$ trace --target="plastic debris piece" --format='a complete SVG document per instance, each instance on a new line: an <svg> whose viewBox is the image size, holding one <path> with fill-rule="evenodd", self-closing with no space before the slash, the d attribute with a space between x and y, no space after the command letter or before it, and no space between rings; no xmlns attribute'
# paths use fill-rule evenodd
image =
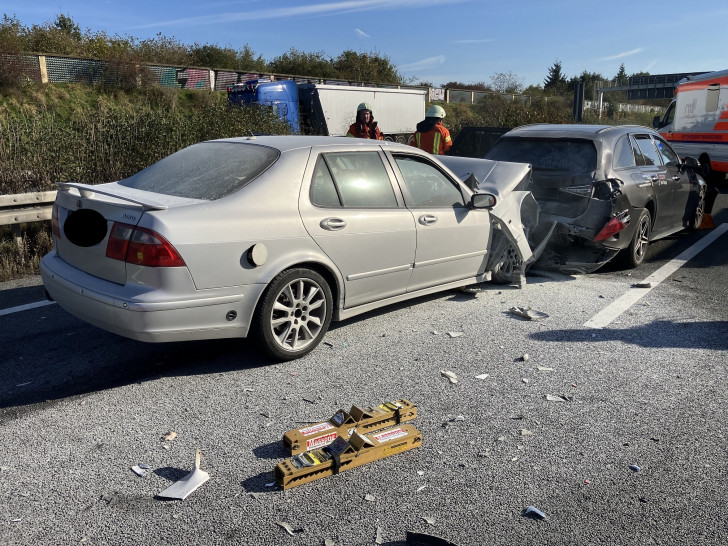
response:
<svg viewBox="0 0 728 546"><path fill-rule="evenodd" d="M530 506L524 511L523 515L535 519L545 519L548 517L541 511L534 506Z"/></svg>
<svg viewBox="0 0 728 546"><path fill-rule="evenodd" d="M585 479L584 482L584 483L588 485L589 484L591 484L591 481L589 479Z"/></svg>
<svg viewBox="0 0 728 546"><path fill-rule="evenodd" d="M629 468L634 471L637 472L641 471L641 467L640 467L637 465L630 465L630 467Z"/></svg>
<svg viewBox="0 0 728 546"><path fill-rule="evenodd" d="M276 524L285 530L289 535L294 536L298 533L302 533L303 529L302 528L296 529L292 528L292 526L285 522L278 521Z"/></svg>
<svg viewBox="0 0 728 546"><path fill-rule="evenodd" d="M529 379L527 378L522 378L522 382L525 384L528 384L529 383Z"/></svg>
<svg viewBox="0 0 728 546"><path fill-rule="evenodd" d="M375 496L371 494L366 494L364 498L365 498L366 501L370 501L371 502L375 500Z"/></svg>
<svg viewBox="0 0 728 546"><path fill-rule="evenodd" d="M553 395L547 394L545 397L547 401L558 402L568 402L572 401L572 398L564 395Z"/></svg>
<svg viewBox="0 0 728 546"><path fill-rule="evenodd" d="M415 491L419 493L420 492L426 488L426 485L424 485L420 487Z"/></svg>
<svg viewBox="0 0 728 546"><path fill-rule="evenodd" d="M174 441L177 437L177 433L173 431L170 431L163 435L161 439L164 441Z"/></svg>
<svg viewBox="0 0 728 546"><path fill-rule="evenodd" d="M335 542L331 539L328 539L328 538L324 540L324 546L335 546Z"/></svg>
<svg viewBox="0 0 728 546"><path fill-rule="evenodd" d="M328 341L325 341L323 344L325 345L333 348L334 346L334 344Z"/></svg>
<svg viewBox="0 0 728 546"><path fill-rule="evenodd" d="M383 544L384 540L382 536L382 531L381 527L377 526L376 530L376 534L375 543L379 545Z"/></svg>
<svg viewBox="0 0 728 546"><path fill-rule="evenodd" d="M137 476L142 477L146 476L147 473L148 472L139 466L136 465L131 467L131 469Z"/></svg>
<svg viewBox="0 0 728 546"><path fill-rule="evenodd" d="M554 369L550 367L537 366L537 370L540 371L549 372L554 371Z"/></svg>
<svg viewBox="0 0 728 546"><path fill-rule="evenodd" d="M489 377L489 374L481 374L474 377L477 379L481 379L481 380L485 379Z"/></svg>
<svg viewBox="0 0 728 546"><path fill-rule="evenodd" d="M148 465L143 463L141 463L137 466L142 469L147 470L151 469L152 468Z"/></svg>
<svg viewBox="0 0 728 546"><path fill-rule="evenodd" d="M422 517L422 518L426 523L430 525L434 525L435 523L435 519L431 517L423 516Z"/></svg>
<svg viewBox="0 0 728 546"><path fill-rule="evenodd" d="M447 332L447 335L451 338L455 338L463 336L465 334L462 332Z"/></svg>
<svg viewBox="0 0 728 546"><path fill-rule="evenodd" d="M533 436L534 434L534 432L530 430L526 429L521 429L521 436Z"/></svg>
<svg viewBox="0 0 728 546"><path fill-rule="evenodd" d="M458 380L457 376L454 372L441 370L441 376L445 377L453 384L457 384Z"/></svg>
<svg viewBox="0 0 728 546"><path fill-rule="evenodd" d="M636 283L632 284L632 287L635 288L651 288L652 286L653 285L649 282L642 282L640 283Z"/></svg>
<svg viewBox="0 0 728 546"><path fill-rule="evenodd" d="M22 518L15 518L10 521L13 523L18 523L22 521Z"/></svg>
<svg viewBox="0 0 728 546"><path fill-rule="evenodd" d="M440 335L440 332L436 330L433 330L432 333L434 335Z"/></svg>
<svg viewBox="0 0 728 546"><path fill-rule="evenodd" d="M277 482L268 482L270 483L266 483L265 486L266 487L270 488L271 487L275 487L277 484Z"/></svg>
<svg viewBox="0 0 728 546"><path fill-rule="evenodd" d="M460 421L464 421L465 419L466 418L462 415L459 415L450 420L453 422Z"/></svg>
<svg viewBox="0 0 728 546"><path fill-rule="evenodd" d="M158 497L165 498L184 500L193 492L199 488L204 483L209 480L209 474L199 468L202 454L201 449L197 449L195 457L194 469L188 474L157 495Z"/></svg>
<svg viewBox="0 0 728 546"><path fill-rule="evenodd" d="M529 361L530 357L528 353L524 353L522 357L521 356L522 361L526 362Z"/></svg>
<svg viewBox="0 0 728 546"><path fill-rule="evenodd" d="M419 476L424 476L425 472L421 470L417 471L417 473Z"/></svg>
<svg viewBox="0 0 728 546"><path fill-rule="evenodd" d="M509 309L508 313L518 316L527 320L533 320L533 318L530 314L528 308L518 307L519 306L514 306Z"/></svg>
<svg viewBox="0 0 728 546"><path fill-rule="evenodd" d="M496 439L500 442L505 442L507 440L506 436L501 436Z"/></svg>

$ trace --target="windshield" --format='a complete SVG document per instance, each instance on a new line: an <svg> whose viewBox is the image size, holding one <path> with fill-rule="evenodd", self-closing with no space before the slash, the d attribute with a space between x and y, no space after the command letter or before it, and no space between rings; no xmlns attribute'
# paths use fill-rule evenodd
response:
<svg viewBox="0 0 728 546"><path fill-rule="evenodd" d="M279 155L277 150L257 145L226 142L203 142L183 149L157 162L136 174L118 183L123 186L168 195L195 199L214 200L219 199L236 191L248 184L275 162Z"/></svg>
<svg viewBox="0 0 728 546"><path fill-rule="evenodd" d="M563 139L546 139L502 138L486 155L486 159L524 163L529 163L536 169L582 173L594 171L597 167L597 151L591 140Z"/></svg>

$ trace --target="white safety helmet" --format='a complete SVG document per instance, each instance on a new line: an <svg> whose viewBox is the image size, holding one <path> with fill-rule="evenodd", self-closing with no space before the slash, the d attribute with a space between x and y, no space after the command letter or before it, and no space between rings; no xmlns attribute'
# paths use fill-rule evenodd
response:
<svg viewBox="0 0 728 546"><path fill-rule="evenodd" d="M426 113L426 117L443 118L446 116L445 110L441 106L435 105L431 105L428 109Z"/></svg>
<svg viewBox="0 0 728 546"><path fill-rule="evenodd" d="M367 110L371 113L372 110L369 104L365 102L363 102L359 104L357 108L357 113L363 110Z"/></svg>

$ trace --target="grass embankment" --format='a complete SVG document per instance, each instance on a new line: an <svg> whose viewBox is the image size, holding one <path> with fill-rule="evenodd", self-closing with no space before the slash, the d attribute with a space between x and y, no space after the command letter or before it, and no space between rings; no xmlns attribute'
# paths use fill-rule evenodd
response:
<svg viewBox="0 0 728 546"><path fill-rule="evenodd" d="M151 88L127 92L117 89L99 89L76 84L18 88L0 95L0 195L54 190L57 182L99 183L119 180L184 147L203 140L245 135L251 132L285 133L289 128L264 109L228 109L225 94L217 92ZM0 282L37 272L40 259L52 246L49 221L20 225L20 245L13 234L11 226L0 226Z"/></svg>

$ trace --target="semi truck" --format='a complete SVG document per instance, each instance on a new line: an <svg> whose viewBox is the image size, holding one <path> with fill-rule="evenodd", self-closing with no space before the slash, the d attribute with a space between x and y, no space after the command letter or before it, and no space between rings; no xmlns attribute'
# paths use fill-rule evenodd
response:
<svg viewBox="0 0 728 546"><path fill-rule="evenodd" d="M728 69L684 78L676 84L674 98L662 118L656 116L653 121L653 125L683 158L688 156L697 158L701 164L704 176L708 182L715 182L725 179L728 168Z"/></svg>
<svg viewBox="0 0 728 546"><path fill-rule="evenodd" d="M374 119L386 140L407 143L417 124L424 119L428 88L398 88L309 83L297 83L293 80L264 81L252 80L228 87L228 101L231 106L240 106L256 104L272 108L277 115L288 122L294 133L335 136L345 136L349 127L355 121L358 104L365 102L371 107Z"/></svg>

